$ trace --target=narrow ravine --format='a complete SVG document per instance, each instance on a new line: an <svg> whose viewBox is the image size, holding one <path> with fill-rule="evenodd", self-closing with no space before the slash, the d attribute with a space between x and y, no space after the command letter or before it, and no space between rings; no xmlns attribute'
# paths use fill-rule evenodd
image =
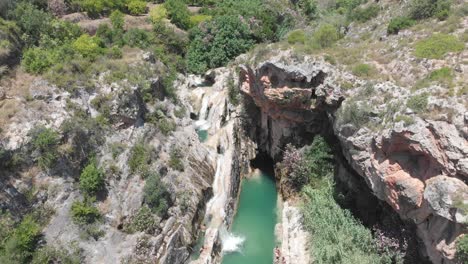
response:
<svg viewBox="0 0 468 264"><path fill-rule="evenodd" d="M238 209L233 222L230 232L236 239L232 241L223 241L223 248L230 247L230 252L224 252L222 264L236 264L240 263L247 264L266 264L273 263L273 250L275 246L275 238L274 231L277 220L277 195L272 167L271 169L260 166L261 168L256 169L247 177L243 179L239 200ZM227 243L238 243L233 247ZM240 245L239 239L244 241ZM271 164L262 164L267 166Z"/></svg>

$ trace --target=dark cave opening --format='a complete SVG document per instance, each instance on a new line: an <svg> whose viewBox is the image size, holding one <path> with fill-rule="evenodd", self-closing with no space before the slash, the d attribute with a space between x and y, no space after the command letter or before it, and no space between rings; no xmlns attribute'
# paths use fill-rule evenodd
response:
<svg viewBox="0 0 468 264"><path fill-rule="evenodd" d="M275 173L274 167L275 163L273 159L266 152L262 151L257 151L255 158L250 161L250 165L252 168L259 169L274 177Z"/></svg>

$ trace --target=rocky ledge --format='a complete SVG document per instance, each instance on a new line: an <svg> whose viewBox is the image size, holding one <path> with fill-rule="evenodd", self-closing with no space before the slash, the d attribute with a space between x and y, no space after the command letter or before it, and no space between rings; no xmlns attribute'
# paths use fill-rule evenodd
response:
<svg viewBox="0 0 468 264"><path fill-rule="evenodd" d="M440 96L441 87L432 86L410 93L408 88L398 86L389 82L375 82L360 80L318 58L307 57L294 62L290 53L286 52L255 66L242 66L240 70L240 89L246 96L245 108L249 114L259 125L250 129L250 135L262 150L268 152L276 161L281 155L281 151L287 143L302 145L311 141L316 134L328 135L336 139L343 156L353 172L359 174L377 198L388 203L402 220L411 220L417 227L417 235L422 240L421 249L433 263L454 263L455 241L467 231L468 179L468 117L465 103L468 98L459 98ZM417 95L426 96L427 109L418 112L407 102ZM354 84L352 89L345 89L340 85L344 81ZM281 189L285 199L289 196L287 189Z"/></svg>

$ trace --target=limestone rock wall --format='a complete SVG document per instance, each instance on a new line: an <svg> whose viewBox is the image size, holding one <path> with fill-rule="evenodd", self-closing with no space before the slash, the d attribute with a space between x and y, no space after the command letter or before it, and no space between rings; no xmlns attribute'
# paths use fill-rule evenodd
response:
<svg viewBox="0 0 468 264"><path fill-rule="evenodd" d="M352 80L357 88L344 93L339 84L339 79L350 79L347 74L321 60L308 57L299 62L288 59L288 54L284 53L256 66L242 66L240 72L240 89L246 97L246 109L253 109L250 118L256 126L250 128L250 135L258 145L277 159L286 143L292 143L299 146L312 139L315 134L333 133L339 141L344 158L363 179L375 196L388 203L402 219L413 221L417 226L417 234L423 242L425 253L433 263L454 263L455 245L456 238L467 232L466 219L467 215L468 193L466 163L468 154L466 109L464 105L435 96L429 99L429 109L441 104L450 105L455 114L451 120L443 119L433 120L429 117L421 117L405 107L404 102L410 95L406 89L390 83L371 84L360 80ZM353 104L357 107L366 103L367 109L368 121L358 125L352 123L350 118L346 119L346 111L353 111L346 107ZM394 119L398 115L409 115L413 121L410 125ZM398 105L397 109L389 113L389 108L393 105ZM383 96L388 96L387 102L381 101Z"/></svg>

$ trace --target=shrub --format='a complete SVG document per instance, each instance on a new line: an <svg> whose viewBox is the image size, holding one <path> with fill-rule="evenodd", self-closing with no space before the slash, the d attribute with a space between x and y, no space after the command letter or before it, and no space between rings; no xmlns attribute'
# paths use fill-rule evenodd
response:
<svg viewBox="0 0 468 264"><path fill-rule="evenodd" d="M306 38L305 34L303 30L294 30L288 34L287 40L289 44L294 44L299 43L304 44L306 39Z"/></svg>
<svg viewBox="0 0 468 264"><path fill-rule="evenodd" d="M353 101L341 107L338 113L338 119L341 124L345 124L349 123L354 125L357 129L367 124L370 120L371 113L372 109L370 105L366 102L357 102Z"/></svg>
<svg viewBox="0 0 468 264"><path fill-rule="evenodd" d="M31 264L38 264L53 263L74 264L78 264L82 263L81 257L78 252L69 253L67 249L58 249L48 246L46 246L41 248L37 251L34 254Z"/></svg>
<svg viewBox="0 0 468 264"><path fill-rule="evenodd" d="M212 19L212 16L208 15L198 14L199 15L194 15L190 17L190 23L191 27L193 27L198 25L204 22L209 21Z"/></svg>
<svg viewBox="0 0 468 264"><path fill-rule="evenodd" d="M255 42L247 25L237 17L233 16L221 16L207 23L202 29L196 28L191 34L191 41L187 55L187 64L189 71L196 73L203 73L209 68L214 68L223 66L231 59L247 51ZM211 39L212 41L206 42L205 39Z"/></svg>
<svg viewBox="0 0 468 264"><path fill-rule="evenodd" d="M40 10L32 4L24 1L16 5L16 7L11 14L16 23L23 33L21 37L24 42L26 46L30 46L37 45L43 34L52 31L51 26L52 16L44 11Z"/></svg>
<svg viewBox="0 0 468 264"><path fill-rule="evenodd" d="M184 1L182 0L168 0L163 4L166 9L168 13L168 15L172 23L182 29L188 29L190 26L190 13Z"/></svg>
<svg viewBox="0 0 468 264"><path fill-rule="evenodd" d="M92 59L94 59L103 52L103 50L100 45L101 45L101 40L97 37L92 37L87 34L82 34L78 39L74 41L72 45L75 50L84 57Z"/></svg>
<svg viewBox="0 0 468 264"><path fill-rule="evenodd" d="M467 263L468 261L468 235L464 234L461 238L460 237L456 243L456 257L460 262L461 263Z"/></svg>
<svg viewBox="0 0 468 264"><path fill-rule="evenodd" d="M112 26L114 30L123 30L124 28L125 21L124 18L124 14L118 10L114 10L109 17L111 21Z"/></svg>
<svg viewBox="0 0 468 264"><path fill-rule="evenodd" d="M148 48L152 43L153 39L152 35L148 32L142 29L134 28L132 28L125 33L123 38L126 45L130 46L131 47L138 47L142 49Z"/></svg>
<svg viewBox="0 0 468 264"><path fill-rule="evenodd" d="M443 83L449 83L451 82L453 78L453 74L451 68L446 67L442 67L442 68L433 71L429 74L428 78L429 80L438 82Z"/></svg>
<svg viewBox="0 0 468 264"><path fill-rule="evenodd" d="M146 12L147 8L146 6L146 2L139 0L131 0L127 5L128 11L129 9L130 14L135 15L140 15Z"/></svg>
<svg viewBox="0 0 468 264"><path fill-rule="evenodd" d="M99 225L95 223L91 224L86 224L81 226L81 230L79 235L80 239L85 240L94 239L96 242L101 236L102 238L105 234L105 231L101 229Z"/></svg>
<svg viewBox="0 0 468 264"><path fill-rule="evenodd" d="M158 223L156 222L152 213L148 206L144 205L140 209L134 217L133 217L131 222L126 231L131 233L136 232L145 232L149 234L152 234L157 228L158 227Z"/></svg>
<svg viewBox="0 0 468 264"><path fill-rule="evenodd" d="M128 162L131 172L138 172L142 173L146 171L147 170L147 166L150 159L150 155L149 151L145 146L143 142L140 142L133 146L131 150L130 155Z"/></svg>
<svg viewBox="0 0 468 264"><path fill-rule="evenodd" d="M157 121L157 125L162 134L166 136L168 135L172 132L176 130L176 124L172 119L163 117L165 118L162 118Z"/></svg>
<svg viewBox="0 0 468 264"><path fill-rule="evenodd" d="M443 58L446 53L451 52L461 52L464 48L465 44L457 39L454 35L440 34L433 34L432 36L426 39L419 41L415 44L415 48L414 55L420 58L439 59Z"/></svg>
<svg viewBox="0 0 468 264"><path fill-rule="evenodd" d="M127 0L76 0L75 3L79 5L79 6L83 11L87 12L89 16L93 17L97 17L101 14L109 13L112 10L118 9L119 10L123 10L126 6Z"/></svg>
<svg viewBox="0 0 468 264"><path fill-rule="evenodd" d="M344 263L357 264L386 263L382 260L387 257L386 254L379 256L375 240L373 238L371 232L367 229L357 220L353 216L348 210L341 208L333 198L334 193L332 180L329 180L328 184L320 188L315 189L308 186L303 190L306 201L302 209L304 226L311 234L311 247L310 251L315 263Z"/></svg>
<svg viewBox="0 0 468 264"><path fill-rule="evenodd" d="M57 62L58 59L56 54L52 51L37 47L27 49L24 53L22 61L22 65L27 72L32 73L39 74L45 71L50 68L53 64Z"/></svg>
<svg viewBox="0 0 468 264"><path fill-rule="evenodd" d="M104 180L104 174L102 170L96 167L96 166L93 162L85 167L81 173L79 180L80 186L81 191L88 195L95 195L96 193L104 188L105 181Z"/></svg>
<svg viewBox="0 0 468 264"><path fill-rule="evenodd" d="M184 171L183 155L180 149L175 147L171 149L170 155L169 166L173 169L177 170L178 171Z"/></svg>
<svg viewBox="0 0 468 264"><path fill-rule="evenodd" d="M336 27L330 24L323 24L314 32L313 37L314 44L318 45L320 48L324 48L332 46L333 44L341 38L340 34L338 31Z"/></svg>
<svg viewBox="0 0 468 264"><path fill-rule="evenodd" d="M80 202L76 201L72 204L71 209L71 215L74 222L79 225L84 225L93 223L101 217L99 210L88 202L87 201L83 202Z"/></svg>
<svg viewBox="0 0 468 264"><path fill-rule="evenodd" d="M417 20L422 19L429 18L435 16L442 20L449 16L450 8L450 0L413 0L410 5L410 9L409 11L410 17Z"/></svg>
<svg viewBox="0 0 468 264"><path fill-rule="evenodd" d="M414 111L418 113L425 111L427 107L428 103L428 99L429 95L427 93L424 93L410 97L407 101L407 106L413 110Z"/></svg>
<svg viewBox="0 0 468 264"><path fill-rule="evenodd" d="M406 126L413 124L415 122L413 118L411 116L403 115L398 115L397 117L396 115L394 122L397 123L401 121L403 121Z"/></svg>
<svg viewBox="0 0 468 264"><path fill-rule="evenodd" d="M390 34L398 34L398 33L400 30L408 28L414 25L415 23L416 22L412 19L405 16L399 16L401 17L396 17L391 19L389 24L387 28L387 33Z"/></svg>
<svg viewBox="0 0 468 264"><path fill-rule="evenodd" d="M36 247L39 240L41 231L40 226L33 218L33 217L29 215L25 217L20 223L12 232L9 237L4 240L2 244L2 251L0 255L0 263L28 263Z"/></svg>
<svg viewBox="0 0 468 264"><path fill-rule="evenodd" d="M143 191L143 199L145 204L147 204L151 211L162 217L165 216L170 205L170 195L164 183L160 179L159 175L155 174L156 173L151 173L146 180L145 185Z"/></svg>
<svg viewBox="0 0 468 264"><path fill-rule="evenodd" d="M316 0L299 0L298 3L299 6L304 13L309 19L313 19L317 17L318 9L318 8Z"/></svg>
<svg viewBox="0 0 468 264"><path fill-rule="evenodd" d="M107 52L107 56L110 58L115 59L119 59L123 57L123 54L122 49L117 46L112 46Z"/></svg>
<svg viewBox="0 0 468 264"><path fill-rule="evenodd" d="M30 132L32 139L32 146L34 151L38 152L38 156L37 160L39 165L43 168L50 168L55 162L57 158L57 148L59 144L59 134L53 130L48 128L42 127L37 127Z"/></svg>
<svg viewBox="0 0 468 264"><path fill-rule="evenodd" d="M365 22L377 16L380 10L379 6L375 4L372 4L365 8L359 8L359 7L353 10L350 16L351 19L355 21L361 22Z"/></svg>
<svg viewBox="0 0 468 264"><path fill-rule="evenodd" d="M167 9L163 6L165 5L157 5L151 9L149 14L150 18L153 23L160 23L163 19L167 18Z"/></svg>
<svg viewBox="0 0 468 264"><path fill-rule="evenodd" d="M352 68L352 73L357 76L360 77L369 77L374 74L375 70L371 65L365 64L358 64Z"/></svg>

